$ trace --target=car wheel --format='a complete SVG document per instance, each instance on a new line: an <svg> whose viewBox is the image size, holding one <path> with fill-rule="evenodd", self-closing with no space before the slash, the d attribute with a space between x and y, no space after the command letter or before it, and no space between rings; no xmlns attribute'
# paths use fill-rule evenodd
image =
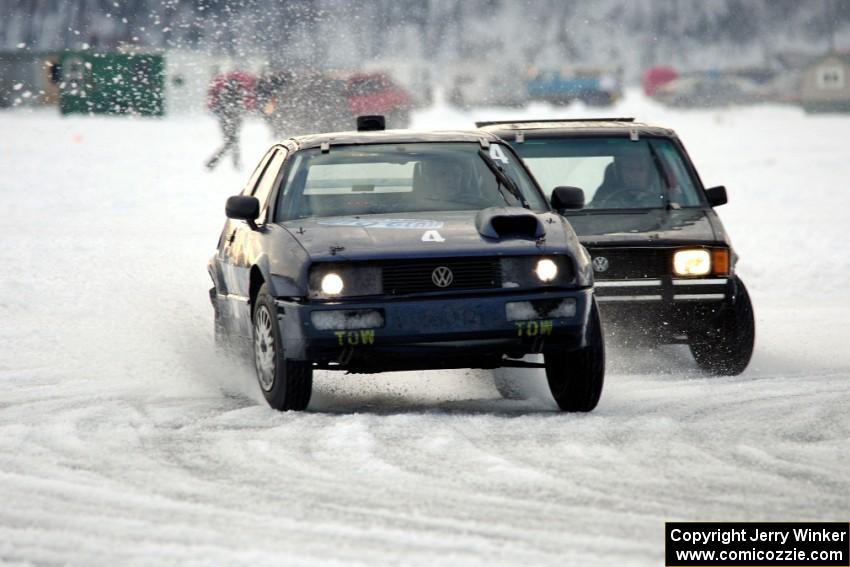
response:
<svg viewBox="0 0 850 567"><path fill-rule="evenodd" d="M755 334L754 312L748 292L742 281L736 277L735 282L736 293L732 306L722 311L711 327L695 334L689 341L690 349L699 367L712 374L720 376L731 376L741 374L748 365L754 348Z"/></svg>
<svg viewBox="0 0 850 567"><path fill-rule="evenodd" d="M270 296L265 283L260 289L256 299L253 315L253 345L255 366L260 387L266 400L272 408L283 411L290 410L304 410L309 403L312 387L312 367L306 362L287 360L282 347L283 343L277 319L274 299Z"/></svg>
<svg viewBox="0 0 850 567"><path fill-rule="evenodd" d="M605 368L605 353L602 326L595 298L591 305L587 329L587 345L581 349L545 354L545 369L550 390L560 410L572 412L587 412L593 410L598 403L603 388Z"/></svg>

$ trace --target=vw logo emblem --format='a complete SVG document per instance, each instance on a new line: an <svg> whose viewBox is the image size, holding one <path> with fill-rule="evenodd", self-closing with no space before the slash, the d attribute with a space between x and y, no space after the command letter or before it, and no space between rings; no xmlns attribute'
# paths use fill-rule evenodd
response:
<svg viewBox="0 0 850 567"><path fill-rule="evenodd" d="M453 282L453 273L448 267L440 266L433 270L431 278L435 286L442 288L448 287Z"/></svg>
<svg viewBox="0 0 850 567"><path fill-rule="evenodd" d="M608 270L609 266L609 261L606 257L602 256L598 256L593 258L592 263L594 271L599 272L604 272Z"/></svg>

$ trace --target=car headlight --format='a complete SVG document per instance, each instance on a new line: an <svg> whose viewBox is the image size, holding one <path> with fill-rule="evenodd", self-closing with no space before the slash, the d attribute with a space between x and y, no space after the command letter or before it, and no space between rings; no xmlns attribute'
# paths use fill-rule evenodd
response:
<svg viewBox="0 0 850 567"><path fill-rule="evenodd" d="M539 280L545 283L552 282L557 276L558 272L558 268L556 264L552 259L545 258L538 261L534 271Z"/></svg>
<svg viewBox="0 0 850 567"><path fill-rule="evenodd" d="M313 265L309 272L309 297L315 299L335 299L345 297L376 295L382 293L382 280L380 267L372 265L356 263L318 263Z"/></svg>
<svg viewBox="0 0 850 567"><path fill-rule="evenodd" d="M688 249L676 251L673 258L673 270L676 275L685 276L702 276L711 273L711 255L709 251L704 249Z"/></svg>
<svg viewBox="0 0 850 567"><path fill-rule="evenodd" d="M520 256L501 258L502 288L536 288L542 285L562 285L575 283L575 272L572 259L567 256L555 255L549 257L531 256Z"/></svg>
<svg viewBox="0 0 850 567"><path fill-rule="evenodd" d="M344 285L342 278L338 274L331 272L324 276L321 281L321 290L324 294L331 295L338 295L342 292Z"/></svg>

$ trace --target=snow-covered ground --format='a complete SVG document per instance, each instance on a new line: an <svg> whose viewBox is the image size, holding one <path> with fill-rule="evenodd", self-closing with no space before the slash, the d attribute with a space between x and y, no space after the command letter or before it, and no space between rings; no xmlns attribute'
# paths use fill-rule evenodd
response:
<svg viewBox="0 0 850 567"><path fill-rule="evenodd" d="M661 565L664 521L677 520L847 520L850 498L850 277L848 116L808 116L792 107L766 106L728 110L669 111L632 93L607 115L633 115L678 129L707 185L726 184L731 202L719 210L742 258L740 268L756 305L758 340L753 363L741 377L716 379L701 375L685 351L672 347L653 352L610 351L606 388L598 409L589 415L563 415L547 400L503 401L483 372L461 371L365 376L318 374L310 412L278 414L262 403L251 369L214 353L206 265L223 222L223 200L239 190L253 163L237 174L225 162L211 175L201 165L218 142L217 128L209 116L148 120L59 117L48 111L0 113L0 229L0 497L0 564L100 564L456 564ZM438 105L414 116L418 127L470 127L474 119L595 114L580 107L461 113ZM245 133L246 162L254 162L270 141L261 123L249 123Z"/></svg>

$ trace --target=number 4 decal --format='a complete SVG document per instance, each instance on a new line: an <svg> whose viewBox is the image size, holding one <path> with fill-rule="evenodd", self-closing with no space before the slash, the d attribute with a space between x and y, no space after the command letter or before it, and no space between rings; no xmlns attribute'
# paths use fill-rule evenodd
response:
<svg viewBox="0 0 850 567"><path fill-rule="evenodd" d="M445 240L439 233L437 230L427 230L423 235L421 240L424 242L444 242Z"/></svg>
<svg viewBox="0 0 850 567"><path fill-rule="evenodd" d="M490 157L495 161L500 161L505 164L510 163L506 155L501 148L500 144L491 144L489 151Z"/></svg>

